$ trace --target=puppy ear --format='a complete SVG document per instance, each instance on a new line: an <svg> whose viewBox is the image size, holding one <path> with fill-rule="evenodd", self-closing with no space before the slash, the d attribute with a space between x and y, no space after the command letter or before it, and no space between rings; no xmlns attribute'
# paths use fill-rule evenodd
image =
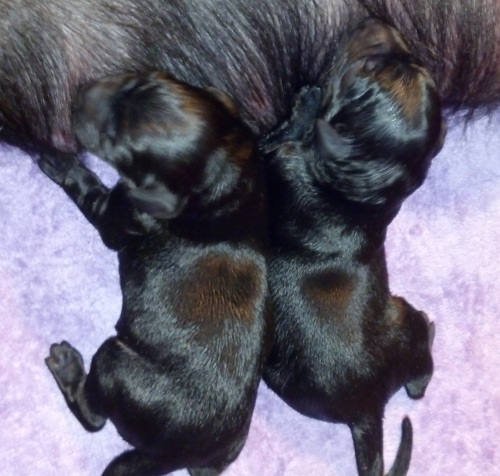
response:
<svg viewBox="0 0 500 476"><path fill-rule="evenodd" d="M127 190L127 195L131 202L138 210L148 214L157 219L170 219L174 218L180 214L185 204L185 200L181 199L177 194L173 193L164 186L160 184L150 188L135 188Z"/></svg>
<svg viewBox="0 0 500 476"><path fill-rule="evenodd" d="M233 98L226 93L212 86L206 88L207 93L208 92L224 105L231 115L235 117L238 116L239 110L238 112L238 107L236 103Z"/></svg>

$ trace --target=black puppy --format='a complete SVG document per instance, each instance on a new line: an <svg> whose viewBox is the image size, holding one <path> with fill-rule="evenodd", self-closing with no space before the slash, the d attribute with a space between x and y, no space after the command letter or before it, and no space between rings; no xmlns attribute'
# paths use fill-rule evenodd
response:
<svg viewBox="0 0 500 476"><path fill-rule="evenodd" d="M39 165L51 179L62 187L101 235L106 245L118 251L123 302L122 314L116 326L117 335L105 341L95 355L87 375L79 352L66 342L52 345L46 362L73 413L88 431L98 431L109 417L123 437L136 448L112 460L103 475L154 476L187 467L193 476L219 475L238 455L246 439L267 348L265 247L266 215L262 176L251 133L238 119L233 102L221 92L200 90L156 72L145 76L124 75L106 78L84 89L74 107L74 131L79 143L116 168L123 179L110 191L74 156L43 155Z"/></svg>
<svg viewBox="0 0 500 476"><path fill-rule="evenodd" d="M291 406L302 414L322 420L349 424L353 437L359 475L378 476L383 474L382 443L382 422L385 403L403 384L411 398L422 398L433 371L431 351L434 328L424 313L416 310L403 299L390 295L384 250L387 226L396 215L404 199L423 183L432 158L440 149L444 135L439 98L429 74L416 58L412 56L402 37L396 30L377 20L368 20L352 33L341 47L323 93L317 88L304 88L289 121L264 141L263 146L269 152L271 253L269 283L276 319L276 336L264 377L267 384ZM390 475L406 475L411 457L412 431L409 419L404 419L401 445Z"/></svg>

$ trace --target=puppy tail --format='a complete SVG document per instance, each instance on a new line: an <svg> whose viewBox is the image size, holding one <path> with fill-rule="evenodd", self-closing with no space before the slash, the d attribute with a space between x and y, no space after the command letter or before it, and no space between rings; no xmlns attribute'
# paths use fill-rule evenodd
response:
<svg viewBox="0 0 500 476"><path fill-rule="evenodd" d="M392 467L386 476L404 476L408 473L412 453L413 435L412 425L410 419L406 416L402 422L402 431L400 444Z"/></svg>

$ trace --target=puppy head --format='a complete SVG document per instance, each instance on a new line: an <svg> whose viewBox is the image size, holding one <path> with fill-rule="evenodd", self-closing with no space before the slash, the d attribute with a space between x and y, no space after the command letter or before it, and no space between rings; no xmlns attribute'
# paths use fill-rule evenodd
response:
<svg viewBox="0 0 500 476"><path fill-rule="evenodd" d="M202 90L173 79L162 73L151 73L141 75L129 74L106 77L82 88L73 106L73 131L80 145L110 164L118 171L122 179L129 187L129 197L138 209L160 219L168 219L179 215L193 197L201 197L208 202L214 201L231 192L238 182L241 169L253 153L253 143L250 133L238 119L235 105L229 97L217 90Z"/></svg>
<svg viewBox="0 0 500 476"><path fill-rule="evenodd" d="M446 129L442 118L440 102L435 86L428 72L412 54L400 33L388 25L378 20L371 19L364 22L340 48L326 87L323 106L323 120L318 120L316 126L316 144L320 159L319 173L328 187L345 199L370 205L383 206L396 206L421 185L427 173L431 160L439 151L443 143Z"/></svg>

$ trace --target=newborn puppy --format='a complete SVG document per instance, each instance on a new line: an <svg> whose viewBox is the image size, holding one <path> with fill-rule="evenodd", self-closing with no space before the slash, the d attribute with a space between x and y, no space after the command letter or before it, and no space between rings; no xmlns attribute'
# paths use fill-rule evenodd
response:
<svg viewBox="0 0 500 476"><path fill-rule="evenodd" d="M432 159L440 149L444 135L440 104L433 82L424 67L411 54L402 37L396 30L377 20L368 20L352 33L339 49L328 80L322 89L304 87L290 119L261 144L269 154L271 255L268 273L271 298L275 309L276 335L264 377L267 384L293 408L305 415L322 420L347 424L351 428L359 475L378 476L383 474L382 421L386 402L403 385L411 398L422 398L433 371L431 351L434 327L425 314L416 310L402 298L390 296L384 249L387 226L396 215L404 199L422 184ZM389 475L407 474L411 455L412 431L409 419L404 418L400 449Z"/></svg>
<svg viewBox="0 0 500 476"><path fill-rule="evenodd" d="M106 340L94 356L87 375L80 354L69 343L53 344L46 362L73 413L88 431L98 431L109 418L126 441L136 448L114 459L102 474L153 476L188 467L191 476L218 476L239 454L246 439L268 345L264 249L266 232L265 198L258 158L251 133L239 120L233 102L221 92L197 89L158 73L143 75L122 75L103 79L82 90L74 108L74 132L80 144L116 168L122 180L110 191L74 156L42 155L40 167L53 181L60 185L101 235L106 246L118 251L123 305L115 336Z"/></svg>

